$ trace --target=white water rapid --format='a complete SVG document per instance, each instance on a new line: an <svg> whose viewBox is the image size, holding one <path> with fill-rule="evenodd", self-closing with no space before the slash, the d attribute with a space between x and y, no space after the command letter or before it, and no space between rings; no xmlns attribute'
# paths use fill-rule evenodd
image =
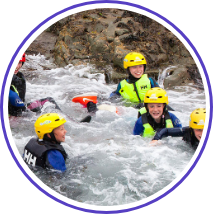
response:
<svg viewBox="0 0 213 214"><path fill-rule="evenodd" d="M151 139L145 139L139 136L132 135L133 128L137 117L137 110L132 107L125 107L122 101L112 105L119 106L121 114L100 110L93 116L90 123L78 123L69 119L66 115L73 118L78 121L88 115L87 110L77 103L74 103L70 100L76 95L88 92L98 92L98 100L105 100L104 103L111 104L107 99L112 91L116 90L117 84L106 84L104 74L99 73L92 65L83 65L77 66L69 65L63 68L44 70L41 65L45 66L51 64L42 56L32 56L28 55L26 64L21 70L24 74L29 67L38 69L33 74L31 79L27 81L26 101L28 102L47 97L53 97L62 110L62 114L67 120L65 127L67 131L66 138L66 142L62 144L69 156L67 163L67 171L64 173L53 173L50 171L38 169L33 169L33 172L47 185L54 190L67 197L80 202L95 205L106 206L127 204L133 202L146 198L162 189L179 176L191 159L194 153L193 149L180 138L174 138L170 137L162 139L162 144L158 146L150 146ZM172 90L168 90L169 104L175 110L174 114L181 120L183 126L188 126L190 112L195 109L201 107L205 107L205 96L204 91L198 90L190 86L176 87ZM34 123L39 115L33 112L26 112L22 117L10 120L12 133L20 154L22 156L24 147L31 138L35 136L34 127ZM46 103L41 113L56 112L51 103Z"/></svg>

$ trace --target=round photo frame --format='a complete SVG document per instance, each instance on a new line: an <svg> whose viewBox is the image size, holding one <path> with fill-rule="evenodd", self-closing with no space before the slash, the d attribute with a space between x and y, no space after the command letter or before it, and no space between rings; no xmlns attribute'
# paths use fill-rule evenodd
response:
<svg viewBox="0 0 213 214"><path fill-rule="evenodd" d="M202 155L207 143L209 136L211 128L212 122L212 92L208 74L205 66L200 55L194 46L184 33L180 29L167 19L161 15L149 9L139 5L127 2L119 1L113 1L90 1L73 5L62 10L52 15L46 19L42 22L29 33L22 42L17 49L11 59L6 72L4 76L1 92L1 101L0 105L2 130L9 150L14 160L19 168L31 183L43 193L52 199L64 205L77 210L92 213L119 213L128 212L143 208L156 202L166 196L174 190L187 178L194 168L198 162ZM104 4L108 3L116 5L124 5L136 8L147 12L161 19L172 27L176 31L177 31L191 48L196 56L203 70L206 80L208 86L210 109L209 115L208 126L205 138L201 148L194 162L189 169L181 179L172 187L161 195L149 201L138 206L123 209L106 211L107 210L99 210L87 209L72 205L57 198L49 193L37 184L27 173L19 162L13 151L8 138L7 133L5 126L4 113L3 109L5 89L6 84L9 73L12 66L15 60L21 49L24 45L35 32L48 22L54 18L66 12L83 6L99 4Z"/></svg>

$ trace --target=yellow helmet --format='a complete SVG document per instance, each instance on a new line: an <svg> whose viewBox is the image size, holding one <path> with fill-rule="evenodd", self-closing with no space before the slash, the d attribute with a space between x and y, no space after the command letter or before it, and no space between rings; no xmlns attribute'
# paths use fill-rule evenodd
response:
<svg viewBox="0 0 213 214"><path fill-rule="evenodd" d="M190 117L189 126L190 127L194 129L202 129L204 128L206 113L206 109L204 108L199 108L195 110L191 113Z"/></svg>
<svg viewBox="0 0 213 214"><path fill-rule="evenodd" d="M65 123L66 121L63 117L56 113L48 113L39 117L36 121L34 125L35 129L35 131L39 139L42 140L45 134L50 133L56 128Z"/></svg>
<svg viewBox="0 0 213 214"><path fill-rule="evenodd" d="M144 103L164 103L168 104L169 103L168 98L167 92L163 89L158 87L153 87L155 88L152 88L146 92L144 99Z"/></svg>
<svg viewBox="0 0 213 214"><path fill-rule="evenodd" d="M143 64L144 65L148 64L146 62L146 61L145 57L141 54L136 52L130 52L130 53L126 55L123 61L123 65L124 69L128 69L126 68L130 67Z"/></svg>

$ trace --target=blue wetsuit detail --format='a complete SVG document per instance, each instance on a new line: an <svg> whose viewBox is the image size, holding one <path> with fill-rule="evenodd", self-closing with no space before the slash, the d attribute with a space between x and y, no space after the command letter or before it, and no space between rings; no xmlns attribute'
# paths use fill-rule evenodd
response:
<svg viewBox="0 0 213 214"><path fill-rule="evenodd" d="M19 107L24 107L25 106L23 102L16 92L15 92L11 90L9 92L9 101L12 106Z"/></svg>
<svg viewBox="0 0 213 214"><path fill-rule="evenodd" d="M47 159L49 163L52 167L54 169L62 171L62 172L66 170L66 166L64 158L62 154L57 150L49 150L47 153Z"/></svg>

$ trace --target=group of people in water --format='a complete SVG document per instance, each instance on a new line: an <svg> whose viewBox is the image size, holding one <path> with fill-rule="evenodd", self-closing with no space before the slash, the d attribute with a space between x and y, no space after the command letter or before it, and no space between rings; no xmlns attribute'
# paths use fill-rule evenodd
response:
<svg viewBox="0 0 213 214"><path fill-rule="evenodd" d="M149 78L145 72L147 63L145 58L142 54L135 52L131 52L126 55L123 61L123 65L128 74L128 78L120 82L116 90L110 94L110 99L118 97L122 97L131 102L137 104L137 108L139 108L138 117L133 130L133 135L140 135L143 137L152 137L151 144L155 145L161 139L168 136L181 137L195 149L197 148L201 139L204 127L206 112L205 108L199 108L192 111L189 122L189 126L183 128L180 121L175 115L168 110L173 109L168 105L169 101L167 92L159 86L153 78ZM65 141L66 131L64 127L65 119L57 113L48 113L40 116L36 121L34 125L37 137L30 140L25 147L23 157L26 163L33 166L39 166L43 168L48 168L62 171L66 171L66 164L65 163L67 155L61 143ZM39 106L33 105L36 102L28 104L26 108L24 102L25 101L26 83L24 76L19 70L25 61L25 56L24 54L16 69L11 85L9 97L9 114L15 116L19 116L21 112L26 110L27 108L33 111L38 109L42 102L50 101L56 104L52 98L46 98L39 101ZM73 102L78 102L87 107L89 112L95 112L99 109L97 106L97 100L88 95L74 97ZM82 99L75 99L80 97ZM60 109L57 105L56 108Z"/></svg>

